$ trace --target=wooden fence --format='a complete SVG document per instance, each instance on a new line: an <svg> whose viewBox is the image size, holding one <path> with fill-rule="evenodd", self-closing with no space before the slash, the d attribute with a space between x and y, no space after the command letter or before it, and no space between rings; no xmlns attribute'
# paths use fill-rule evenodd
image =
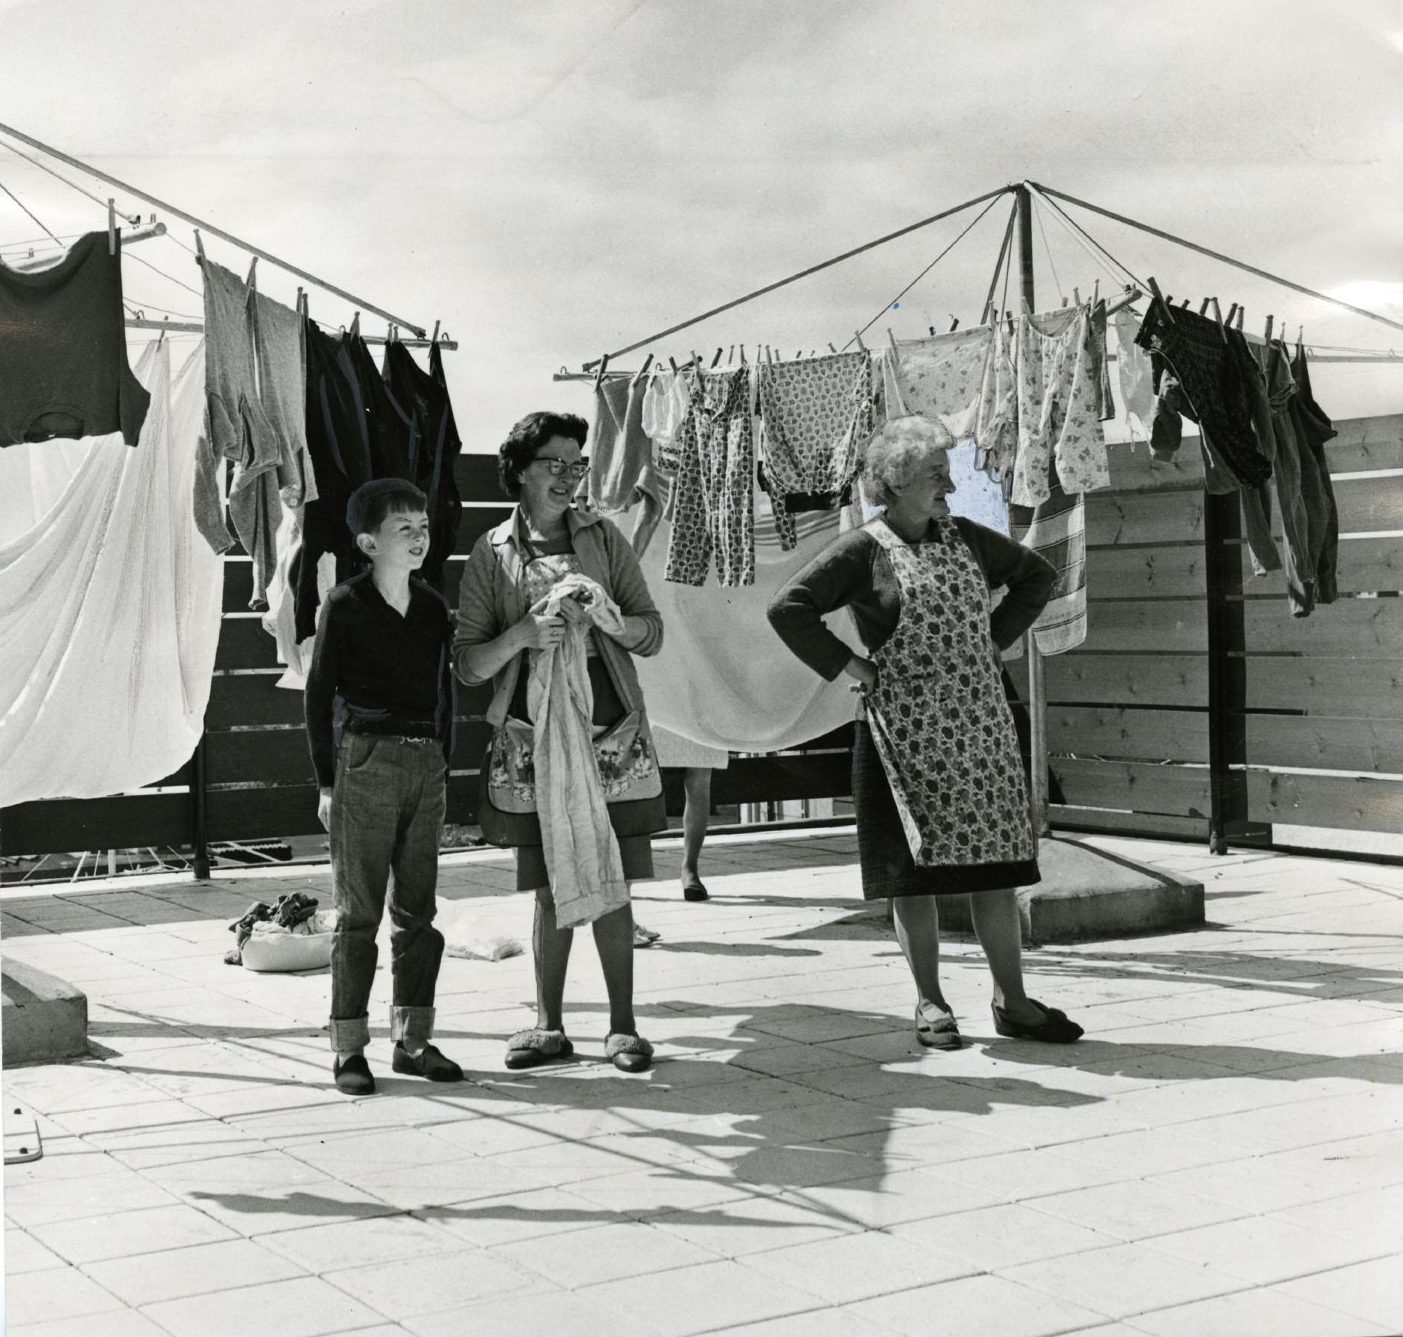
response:
<svg viewBox="0 0 1403 1337"><path fill-rule="evenodd" d="M1236 499L1205 499L1195 440L1183 443L1179 473L1167 479L1150 471L1144 447L1112 447L1112 487L1087 497L1090 636L1079 650L1047 661L1048 729L1054 826L1219 840L1263 839L1274 822L1357 830L1403 831L1403 555L1403 475L1353 478L1358 472L1403 470L1403 415L1346 422L1327 449L1340 509L1340 600L1303 620L1290 617L1280 576L1251 580L1236 525ZM280 689L273 642L249 610L250 570L246 557L225 559L224 614L203 747L182 770L136 795L25 803L0 812L0 855L150 846L192 846L316 834L316 791L301 723L301 693ZM737 760L714 778L717 804L841 796L848 792L848 729L789 753ZM447 565L446 592L454 602L463 561L478 536L509 513L497 494L494 458L473 455L459 460L458 479L465 504L454 558ZM450 821L472 822L479 763L487 742L485 689L461 690L449 795ZM677 776L667 776L670 806L681 804Z"/></svg>

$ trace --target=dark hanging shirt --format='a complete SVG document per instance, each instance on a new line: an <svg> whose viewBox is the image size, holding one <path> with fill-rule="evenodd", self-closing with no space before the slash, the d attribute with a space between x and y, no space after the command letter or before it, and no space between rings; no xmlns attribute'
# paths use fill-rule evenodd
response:
<svg viewBox="0 0 1403 1337"><path fill-rule="evenodd" d="M120 431L129 446L137 446L150 398L132 372L127 359L119 245L111 255L106 231L82 236L55 267L36 272L18 272L0 264L0 446L51 439L101 436Z"/></svg>
<svg viewBox="0 0 1403 1337"><path fill-rule="evenodd" d="M330 590L319 626L304 695L305 720L319 788L333 787L338 726L361 733L442 739L446 762L450 754L454 694L451 667L452 618L445 599L424 582L411 577L409 608L403 617L386 602L367 571Z"/></svg>

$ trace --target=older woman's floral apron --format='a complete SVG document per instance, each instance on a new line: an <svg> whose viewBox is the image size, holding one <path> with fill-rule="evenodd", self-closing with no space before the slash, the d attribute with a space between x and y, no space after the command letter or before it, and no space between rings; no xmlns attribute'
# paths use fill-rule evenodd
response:
<svg viewBox="0 0 1403 1337"><path fill-rule="evenodd" d="M1024 861L1037 857L1026 786L1013 720L1002 686L998 658L989 630L990 598L984 571L950 519L937 520L938 537L915 545L906 544L880 517L868 527L891 561L902 599L897 628L873 656L879 672L876 686L865 693L868 721L916 867Z"/></svg>

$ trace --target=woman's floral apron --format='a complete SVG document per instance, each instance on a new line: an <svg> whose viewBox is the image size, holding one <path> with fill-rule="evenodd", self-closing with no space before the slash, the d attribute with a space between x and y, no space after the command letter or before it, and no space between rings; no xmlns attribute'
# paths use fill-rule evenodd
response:
<svg viewBox="0 0 1403 1337"><path fill-rule="evenodd" d="M998 656L989 631L990 601L986 579L973 553L949 518L937 521L938 537L915 545L907 544L879 517L868 527L891 561L900 592L900 614L895 632L872 656L879 672L876 686L865 693L868 721L917 867L1023 861L1036 858L1037 850L1013 718L1002 687Z"/></svg>

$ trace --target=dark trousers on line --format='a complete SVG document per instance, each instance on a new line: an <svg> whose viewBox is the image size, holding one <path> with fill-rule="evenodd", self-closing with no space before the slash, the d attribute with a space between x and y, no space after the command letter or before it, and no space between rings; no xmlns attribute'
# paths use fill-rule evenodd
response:
<svg viewBox="0 0 1403 1337"><path fill-rule="evenodd" d="M389 894L392 981L391 1036L413 1050L430 1039L433 1027L435 986L444 947L443 937L434 926L439 833L445 816L446 772L442 742L346 733L338 753L331 812L331 850L337 919L332 948L331 1046L339 1054L364 1047L369 1041L368 1004L377 962L376 936Z"/></svg>

